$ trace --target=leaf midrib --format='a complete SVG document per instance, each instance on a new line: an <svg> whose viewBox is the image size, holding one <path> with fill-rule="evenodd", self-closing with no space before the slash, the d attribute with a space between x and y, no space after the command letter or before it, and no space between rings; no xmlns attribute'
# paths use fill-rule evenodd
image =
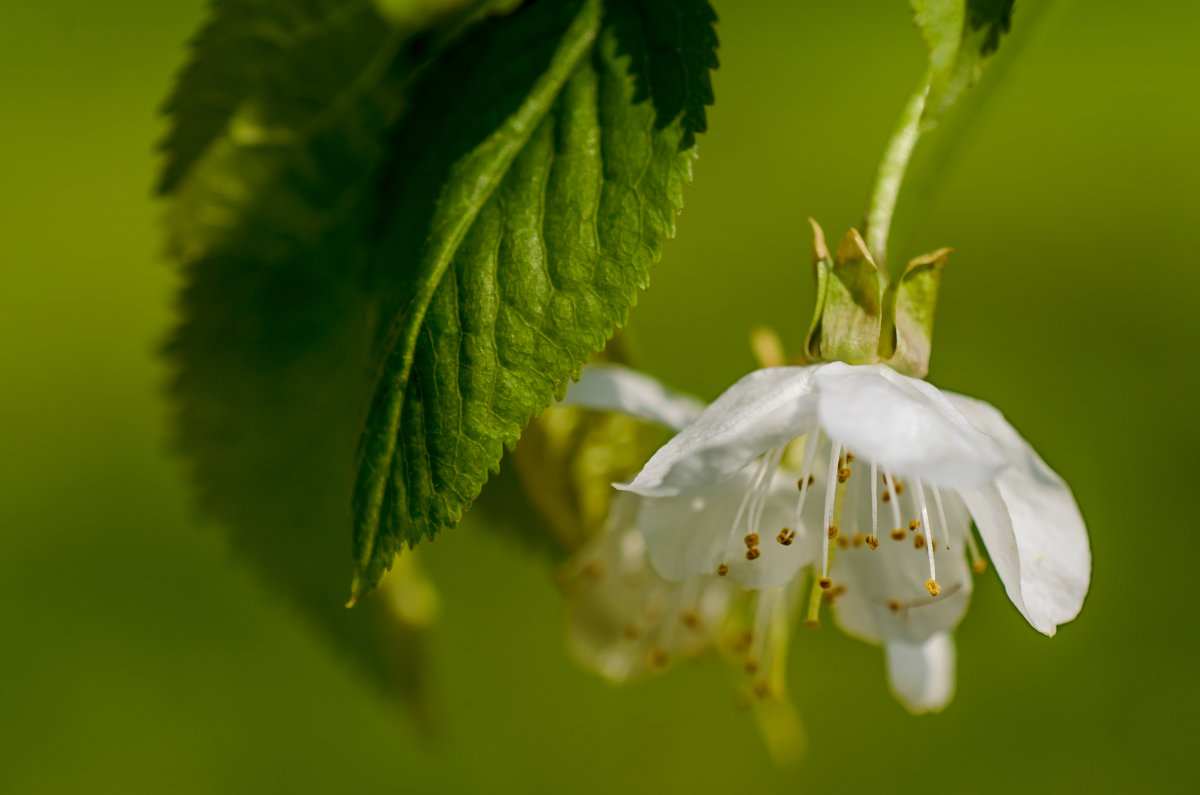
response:
<svg viewBox="0 0 1200 795"><path fill-rule="evenodd" d="M431 300L465 235L542 119L546 116L571 73L591 49L600 29L602 10L600 0L587 0L570 24L546 71L540 76L519 108L456 169L459 176L476 170L469 202L436 220L423 250L415 294L406 306L392 340L385 347L382 358L385 368L399 356L399 366L391 378L384 372L375 391L387 388L386 412L383 426L373 437L382 440L383 450L370 449L378 445L369 441L359 465L360 475L367 473L362 511L354 516L362 531L363 540L356 555L358 565L352 583L351 605L371 587L365 576L378 538L387 483L392 474L399 438L400 420L415 355L416 342ZM489 162L477 163L482 151ZM381 465L370 466L373 459Z"/></svg>

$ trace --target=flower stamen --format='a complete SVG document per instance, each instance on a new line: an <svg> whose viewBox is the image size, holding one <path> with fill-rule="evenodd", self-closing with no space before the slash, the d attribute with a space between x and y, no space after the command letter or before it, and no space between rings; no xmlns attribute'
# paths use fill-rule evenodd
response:
<svg viewBox="0 0 1200 795"><path fill-rule="evenodd" d="M871 550L875 550L878 545L878 481L877 479L878 469L877 463L871 462L871 506L872 520L871 533L866 537L865 542Z"/></svg>
<svg viewBox="0 0 1200 795"><path fill-rule="evenodd" d="M987 568L987 560L983 557L974 537L974 525L969 523L964 533L972 570L977 574L983 574Z"/></svg>
<svg viewBox="0 0 1200 795"><path fill-rule="evenodd" d="M900 513L898 484L893 477L885 470L882 476L886 489L882 500L890 504L893 518L893 530L890 535L895 541L903 540L905 536Z"/></svg>
<svg viewBox="0 0 1200 795"><path fill-rule="evenodd" d="M820 430L814 427L809 433L804 446L801 477L798 482L800 491L795 513L795 526L802 535L806 532L802 516L803 510L808 493L816 478L811 472L819 447Z"/></svg>
<svg viewBox="0 0 1200 795"><path fill-rule="evenodd" d="M753 687L756 696L765 697L771 694L770 681L771 672L778 653L776 646L780 641L775 632L779 611L782 605L784 588L780 587L765 591L759 591L756 595L756 609L749 656L745 664L745 671L756 678Z"/></svg>
<svg viewBox="0 0 1200 795"><path fill-rule="evenodd" d="M947 550L951 549L950 540L950 527L947 521L939 488L935 485L930 487L933 494L936 508L943 531L942 535L944 544Z"/></svg>
<svg viewBox="0 0 1200 795"><path fill-rule="evenodd" d="M774 470L782 456L782 447L769 451L760 458L758 466L751 480L751 484L740 504L730 528L726 549L731 545L744 516L748 521L751 533L746 536L748 548L746 554L748 560L755 560L759 555L756 545L757 539L754 527L754 516L757 504L760 499L764 502ZM722 576L728 571L728 565L722 562L718 568L718 574ZM756 536L755 546L751 546L748 540L751 534Z"/></svg>
<svg viewBox="0 0 1200 795"><path fill-rule="evenodd" d="M785 447L781 446L772 450L767 454L768 462L767 468L762 481L759 485L759 492L751 505L749 529L752 534L757 534L762 515L766 505L770 491L770 487L784 454Z"/></svg>
<svg viewBox="0 0 1200 795"><path fill-rule="evenodd" d="M841 447L839 443L834 442L832 445L827 476L824 512L824 526L832 530L822 537L822 565L821 574L822 578L827 578L829 569L829 540L835 536L834 523L835 498L839 485L845 486L838 483L837 476Z"/></svg>
<svg viewBox="0 0 1200 795"><path fill-rule="evenodd" d="M933 544L926 545L930 574L930 576L926 583L926 588L934 598L941 590L936 580L935 558ZM930 525L929 513L922 483L918 478L916 482L916 493L923 523L930 532L930 537L932 540L932 529Z"/></svg>

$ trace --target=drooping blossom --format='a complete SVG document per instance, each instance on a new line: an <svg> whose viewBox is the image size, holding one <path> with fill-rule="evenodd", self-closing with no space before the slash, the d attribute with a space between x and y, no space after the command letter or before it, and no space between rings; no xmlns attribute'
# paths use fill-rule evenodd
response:
<svg viewBox="0 0 1200 795"><path fill-rule="evenodd" d="M787 598L811 564L816 584L805 622L815 626L821 602L832 603L835 619L846 632L886 648L890 685L914 712L941 708L953 694L954 646L949 633L965 612L972 585L971 574L985 568L970 527L973 520L1013 603L1036 629L1048 635L1078 613L1089 582L1090 556L1084 524L1069 490L992 406L896 373L885 365L829 364L802 367L777 367L756 371L736 383L665 445L625 489L642 497L635 523L657 572L671 582L714 573L760 593L754 643L770 658L768 625L789 622L793 600ZM610 389L605 401L592 401L593 407L662 415L672 402L671 393ZM622 380L611 369L596 380Z"/></svg>

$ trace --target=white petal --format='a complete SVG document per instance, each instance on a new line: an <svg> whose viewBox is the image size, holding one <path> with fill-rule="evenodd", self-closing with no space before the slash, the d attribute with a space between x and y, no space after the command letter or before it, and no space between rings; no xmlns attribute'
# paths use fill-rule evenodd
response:
<svg viewBox="0 0 1200 795"><path fill-rule="evenodd" d="M991 481L1005 463L993 440L973 426L941 391L926 382L904 376L883 365L849 365L832 362L816 374L820 424L829 435L859 456L879 464L901 478L916 477L930 484L960 487L981 485Z"/></svg>
<svg viewBox="0 0 1200 795"><path fill-rule="evenodd" d="M670 389L652 377L618 365L601 364L586 366L579 381L569 386L561 405L575 405L602 411L619 412L675 430L681 429L696 418L704 408L704 403L693 397Z"/></svg>
<svg viewBox="0 0 1200 795"><path fill-rule="evenodd" d="M949 632L941 632L934 635L922 644L910 644L902 642L889 643L886 647L886 662L889 685L895 697L911 711L918 714L943 709L953 697L955 686L955 648L953 639Z"/></svg>
<svg viewBox="0 0 1200 795"><path fill-rule="evenodd" d="M962 493L1010 599L1035 629L1052 636L1058 625L1074 618L1080 610L1089 585L1091 558L1085 524L1069 487L1047 465L993 406L958 394L949 396L975 426L996 439L1009 464L993 486L969 490Z"/></svg>
<svg viewBox="0 0 1200 795"><path fill-rule="evenodd" d="M813 561L817 555L816 533L805 534L794 526L794 508L797 494L794 481L781 474L773 484L759 523L760 555L752 560L747 559L744 538L749 531L744 518L739 528L732 527L741 503L750 488L752 474L749 468L716 486L679 496L642 498L638 522L655 570L668 581L679 581L701 574L714 574L722 563L728 566L727 578L746 588L767 589L786 584L794 578L798 570ZM799 534L788 547L777 542L776 536L783 527L792 527ZM819 505L813 500L814 506L810 514L810 527L820 523Z"/></svg>
<svg viewBox="0 0 1200 795"><path fill-rule="evenodd" d="M802 435L814 423L816 415L816 397L813 390L813 374L821 367L777 367L755 371L739 380L653 456L631 484L619 487L649 496L671 496L711 486L735 475L760 454Z"/></svg>

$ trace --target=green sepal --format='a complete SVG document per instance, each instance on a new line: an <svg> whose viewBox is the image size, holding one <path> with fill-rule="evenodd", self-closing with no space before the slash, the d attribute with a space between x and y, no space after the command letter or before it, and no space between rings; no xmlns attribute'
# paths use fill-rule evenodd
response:
<svg viewBox="0 0 1200 795"><path fill-rule="evenodd" d="M820 341L821 324L832 263L821 227L813 218L808 218L813 230L813 271L816 282L816 300L813 317L805 343L804 354L809 361L821 361Z"/></svg>
<svg viewBox="0 0 1200 795"><path fill-rule="evenodd" d="M806 345L806 352L811 359L862 364L877 361L882 317L883 287L879 271L862 238L856 230L850 229L841 241L831 264L819 228L814 222L814 255L818 284L818 300L813 322Z"/></svg>
<svg viewBox="0 0 1200 795"><path fill-rule="evenodd" d="M946 248L915 258L909 262L897 280L888 286L857 230L852 229L846 233L833 256L829 254L821 228L813 219L809 219L813 229L814 276L817 282L814 316L805 344L805 355L809 362L840 361L852 364L886 363L900 373L920 378L927 374L932 341L933 324L941 278L950 250Z"/></svg>
<svg viewBox="0 0 1200 795"><path fill-rule="evenodd" d="M891 309L884 327L886 332L880 339L880 358L897 371L910 376L924 378L928 371L938 291L945 266L951 249L943 248L910 261L893 287L886 303Z"/></svg>

